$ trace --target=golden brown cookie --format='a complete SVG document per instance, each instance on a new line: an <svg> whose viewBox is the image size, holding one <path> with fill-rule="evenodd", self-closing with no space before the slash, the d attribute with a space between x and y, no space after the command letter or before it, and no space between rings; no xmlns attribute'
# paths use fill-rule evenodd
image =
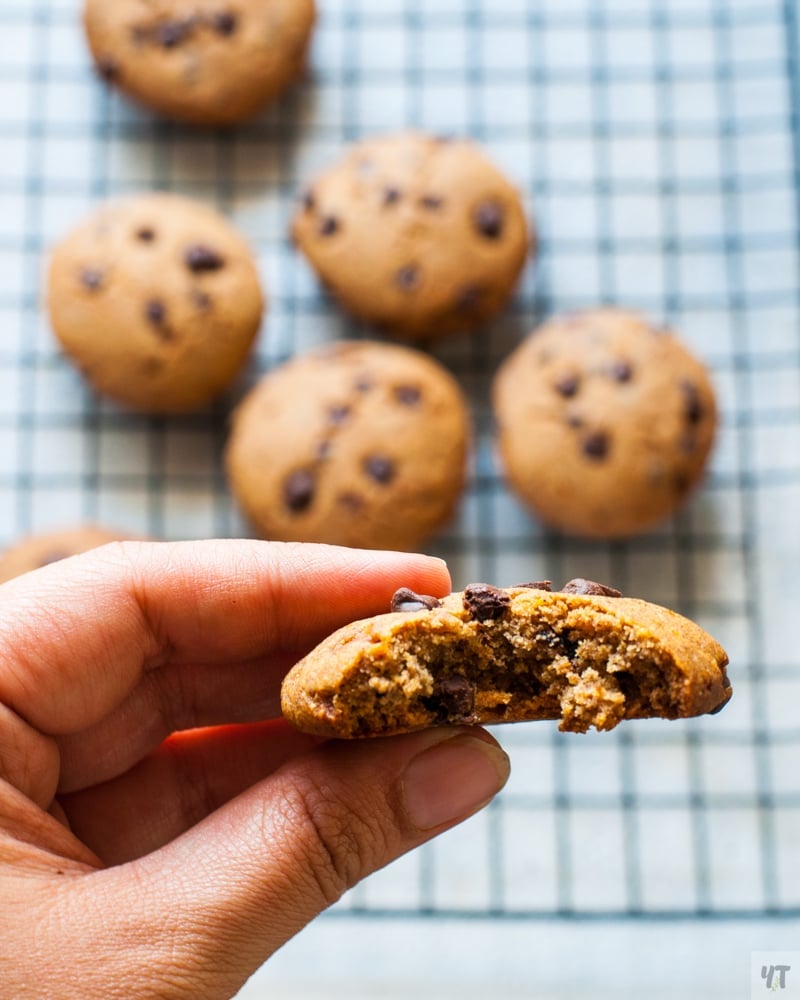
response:
<svg viewBox="0 0 800 1000"><path fill-rule="evenodd" d="M572 534L602 538L622 537L644 531L671 515L685 501L702 476L714 438L716 422L715 396L708 372L672 332L651 326L640 315L620 309L604 308L557 317L542 325L503 363L495 380L493 395L501 456L510 486L547 524Z"/></svg>
<svg viewBox="0 0 800 1000"><path fill-rule="evenodd" d="M421 340L479 327L500 310L510 296L528 251L528 232L519 193L473 142L444 140L421 133L409 132L370 139L353 146L341 161L319 176L306 190L293 223L294 240L342 306L361 319L403 339Z"/></svg>
<svg viewBox="0 0 800 1000"><path fill-rule="evenodd" d="M303 74L315 13L314 0L85 0L84 21L88 41L99 73L104 79L143 104L173 118L204 125L236 123L253 116Z"/></svg>
<svg viewBox="0 0 800 1000"><path fill-rule="evenodd" d="M226 219L210 206L173 194L148 194L103 204L54 249L49 272L48 304L52 326L64 349L97 391L138 410L153 412L187 411L207 404L228 386L244 363L259 328L264 302L254 261L247 245Z"/></svg>
<svg viewBox="0 0 800 1000"><path fill-rule="evenodd" d="M413 549L451 517L463 487L469 431L467 408L457 383L444 368L428 356L409 348L366 341L333 343L294 360L268 374L237 409L225 458L232 491L259 531L267 538L332 543L358 547Z"/></svg>
<svg viewBox="0 0 800 1000"><path fill-rule="evenodd" d="M406 590L396 592L390 613L347 625L326 639L288 672L282 687L282 712L298 729L323 736L343 738L396 734L441 724L486 724L532 720L559 720L564 731L609 730L625 719L689 717L721 710L732 694L726 671L727 655L715 640L694 623L660 606L619 596L618 591L584 580L573 580L561 592L551 593L548 580L502 589L479 583L440 600Z"/></svg>
<svg viewBox="0 0 800 1000"><path fill-rule="evenodd" d="M132 537L125 533L93 525L67 529L28 536L7 549L0 557L0 584L22 574L87 551L113 541L123 540Z"/></svg>

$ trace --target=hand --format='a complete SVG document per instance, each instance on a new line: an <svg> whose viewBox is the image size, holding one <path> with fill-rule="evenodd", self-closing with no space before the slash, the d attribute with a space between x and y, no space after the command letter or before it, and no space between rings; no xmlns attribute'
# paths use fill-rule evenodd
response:
<svg viewBox="0 0 800 1000"><path fill-rule="evenodd" d="M395 738L326 744L293 731L280 717L279 684L288 667L336 626L384 610L399 585L440 596L450 589L445 565L422 556L242 541L168 544L117 543L23 576L0 587L0 964L3 996L19 998L218 998L231 996L269 955L359 879L476 811L498 791L508 776L507 758L487 733L472 729L437 729Z"/></svg>

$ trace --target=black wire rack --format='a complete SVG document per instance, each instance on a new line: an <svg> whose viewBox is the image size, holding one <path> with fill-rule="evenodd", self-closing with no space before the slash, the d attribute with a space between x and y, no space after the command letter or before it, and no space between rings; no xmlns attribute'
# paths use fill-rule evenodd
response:
<svg viewBox="0 0 800 1000"><path fill-rule="evenodd" d="M675 608L704 624L731 652L735 699L719 717L677 723L635 722L607 735L563 736L548 724L497 729L515 768L509 786L485 813L360 884L332 912L343 920L358 914L510 919L800 916L800 657L794 634L800 539L800 86L798 9L790 0L325 0L307 83L256 122L233 131L191 131L139 112L95 82L80 35L76 0L0 0L0 542L53 525L90 519L165 538L238 535L246 532L227 493L220 460L230 407L260 371L323 340L364 334L334 310L286 238L295 194L303 179L352 141L372 132L410 126L475 136L518 183L539 229L539 250L508 313L489 329L436 348L470 393L478 432L471 480L458 520L434 545L450 562L456 583L588 576ZM675 325L711 367L719 393L723 422L710 476L693 504L660 530L626 543L591 544L547 533L526 515L503 486L492 450L487 387L497 364L542 315L600 302L624 303ZM270 296L270 314L252 368L230 396L204 413L169 420L131 415L92 397L56 349L42 309L42 260L49 246L95 202L110 195L153 188L178 190L214 201L243 229L256 250Z"/></svg>

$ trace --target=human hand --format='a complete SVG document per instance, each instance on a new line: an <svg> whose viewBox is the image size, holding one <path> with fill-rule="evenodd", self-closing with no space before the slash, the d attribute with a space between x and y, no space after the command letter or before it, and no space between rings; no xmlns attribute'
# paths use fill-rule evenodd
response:
<svg viewBox="0 0 800 1000"><path fill-rule="evenodd" d="M363 876L474 813L500 789L508 774L507 758L488 734L476 729L438 729L386 739L328 744L296 732L280 718L279 689L284 672L311 646L344 622L383 611L397 586L442 596L450 587L444 564L421 556L273 543L241 542L117 543L18 578L0 587L0 958L3 996L19 998L219 998L231 996L270 954Z"/></svg>

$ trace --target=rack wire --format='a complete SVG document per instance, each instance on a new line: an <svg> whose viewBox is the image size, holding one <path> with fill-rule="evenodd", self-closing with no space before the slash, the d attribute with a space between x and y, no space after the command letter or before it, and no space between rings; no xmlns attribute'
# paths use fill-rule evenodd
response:
<svg viewBox="0 0 800 1000"><path fill-rule="evenodd" d="M302 180L349 142L374 131L411 126L475 136L517 182L539 227L539 251L510 310L492 328L436 348L470 393L477 426L476 457L461 514L434 549L451 563L456 583L588 576L673 607L706 625L731 651L735 699L719 717L677 723L633 722L608 735L562 736L550 724L498 728L515 768L509 787L484 814L362 883L332 911L337 920L364 914L506 919L715 918L800 915L800 655L793 632L800 547L800 82L798 10L790 0L323 0L311 75L300 88L256 122L229 132L187 130L136 110L94 80L80 35L76 0L0 0L0 542L54 525L90 519L165 538L239 535L246 532L227 493L220 460L229 408L261 371L323 340L366 333L336 312L286 238L294 195ZM536 525L505 490L492 450L488 390L491 372L526 331L545 314L602 302L628 304L676 326L711 367L721 400L722 427L710 477L694 503L664 528L628 543L594 544L550 534ZM42 258L50 244L100 198L150 188L175 189L213 201L230 214L253 243L270 295L270 315L252 367L229 397L201 414L167 420L131 415L91 396L56 348L41 307Z"/></svg>

